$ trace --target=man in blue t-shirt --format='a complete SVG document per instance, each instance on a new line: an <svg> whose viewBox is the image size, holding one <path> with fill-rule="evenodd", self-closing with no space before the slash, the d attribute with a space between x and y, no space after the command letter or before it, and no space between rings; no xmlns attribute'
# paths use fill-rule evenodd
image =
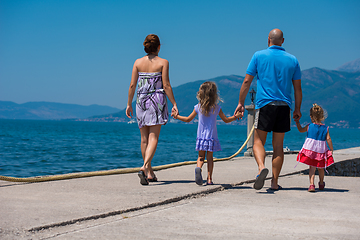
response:
<svg viewBox="0 0 360 240"><path fill-rule="evenodd" d="M263 187L268 171L265 167L265 161L266 153L264 147L268 132L273 132L273 144L272 175L271 190L278 190L282 188L278 184L278 179L284 159L283 144L285 133L290 131L290 111L292 103L291 92L294 87L295 106L292 117L296 120L301 118L301 114L300 109L302 100L301 79L301 71L296 57L288 53L281 47L284 41L283 32L278 29L274 29L269 33L268 40L268 48L257 52L253 56L246 71L246 75L240 90L239 103L235 111L244 114L244 105L245 99L250 87L252 81L257 75L257 87L255 122L253 153L259 169L258 175L254 184L254 188L258 190Z"/></svg>

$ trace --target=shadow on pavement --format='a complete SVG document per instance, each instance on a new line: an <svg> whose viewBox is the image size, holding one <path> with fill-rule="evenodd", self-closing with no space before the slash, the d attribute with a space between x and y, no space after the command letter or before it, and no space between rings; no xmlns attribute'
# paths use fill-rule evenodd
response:
<svg viewBox="0 0 360 240"><path fill-rule="evenodd" d="M266 193L264 192L258 192L261 194L268 193L272 194L281 191L308 191L308 188L300 187L292 187L286 188L284 187L280 190L275 191L271 189L270 188L266 189ZM329 188L325 188L325 189L320 191L316 189L316 192L337 192L341 193L345 192L349 192L349 190L345 189L339 189Z"/></svg>

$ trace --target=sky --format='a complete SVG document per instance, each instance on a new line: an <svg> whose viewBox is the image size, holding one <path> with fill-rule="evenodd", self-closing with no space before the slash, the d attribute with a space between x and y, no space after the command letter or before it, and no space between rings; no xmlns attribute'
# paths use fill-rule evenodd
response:
<svg viewBox="0 0 360 240"><path fill-rule="evenodd" d="M283 45L286 51L296 56L303 70L315 67L332 70L350 61L360 58L360 1L356 0L307 0L297 1L223 0L219 1L199 0L166 1L120 0L115 1L99 0L0 0L0 101L11 101L19 104L32 101L41 101L88 105L95 104L116 107L122 109L126 107L132 67L135 60L145 55L142 44L147 35L153 33L158 35L162 44L159 56L168 60L170 64L170 82L173 87L189 82L209 79L226 75L237 75L244 76L249 62L254 52L267 48L267 36L272 29L279 28L284 32L285 41Z"/></svg>

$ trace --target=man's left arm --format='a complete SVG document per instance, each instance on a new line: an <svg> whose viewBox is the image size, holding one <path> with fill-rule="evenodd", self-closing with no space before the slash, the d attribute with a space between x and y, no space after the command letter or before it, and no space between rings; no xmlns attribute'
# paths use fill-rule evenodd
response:
<svg viewBox="0 0 360 240"><path fill-rule="evenodd" d="M301 83L301 79L297 79L299 80L292 80L294 88L295 107L293 114L293 118L296 122L297 121L301 118L301 111L300 111L302 100L302 92Z"/></svg>

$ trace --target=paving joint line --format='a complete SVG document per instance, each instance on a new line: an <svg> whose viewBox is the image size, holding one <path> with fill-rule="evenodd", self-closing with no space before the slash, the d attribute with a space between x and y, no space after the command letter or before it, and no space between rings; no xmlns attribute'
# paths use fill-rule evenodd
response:
<svg viewBox="0 0 360 240"><path fill-rule="evenodd" d="M255 179L243 181L239 183L227 184L223 184L217 187L204 190L199 192L186 194L186 195L176 197L153 203L148 204L143 206L130 208L128 209L115 211L79 218L58 223L49 224L37 227L32 228L26 231L34 233L52 228L66 226L83 222L93 220L101 219L126 213L139 211L141 210L148 209L169 204L178 202L182 200L187 199L203 197L216 192L219 192L233 188L241 185L255 182ZM305 170L300 170L302 171L298 171L281 175L278 177L283 177L302 173ZM272 178L270 177L265 179L268 180Z"/></svg>
<svg viewBox="0 0 360 240"><path fill-rule="evenodd" d="M65 221L63 222L50 224L32 228L27 231L32 232L37 232L43 230L45 230L56 227L60 227L78 223L91 220L95 220L104 218L123 214L126 213L138 211L165 205L172 203L178 202L185 199L188 199L200 197L216 192L225 190L225 187L221 186L217 186L219 187L209 189L202 191L172 198L157 202L148 204L143 206L126 209L96 215Z"/></svg>

